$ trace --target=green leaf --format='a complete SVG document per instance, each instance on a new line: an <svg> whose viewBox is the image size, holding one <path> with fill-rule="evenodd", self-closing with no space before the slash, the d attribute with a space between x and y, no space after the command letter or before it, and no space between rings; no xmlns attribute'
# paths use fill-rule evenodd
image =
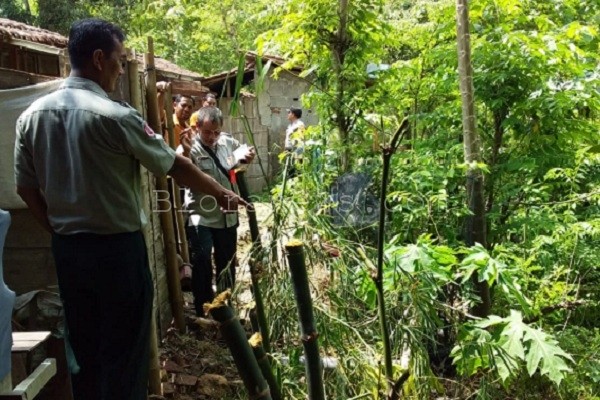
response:
<svg viewBox="0 0 600 400"><path fill-rule="evenodd" d="M508 319L508 323L500 335L507 340L501 345L509 356L519 358L517 359L525 360L525 352L522 341L525 330L527 327L523 322L521 313L512 309Z"/></svg>
<svg viewBox="0 0 600 400"><path fill-rule="evenodd" d="M552 381L558 385L564 377L564 373L572 370L566 364L565 360L573 361L572 357L561 349L558 345L557 341L539 329L533 328L526 326L524 337L524 341L529 343L529 348L526 356L527 370L531 377L539 367L541 375L547 375Z"/></svg>

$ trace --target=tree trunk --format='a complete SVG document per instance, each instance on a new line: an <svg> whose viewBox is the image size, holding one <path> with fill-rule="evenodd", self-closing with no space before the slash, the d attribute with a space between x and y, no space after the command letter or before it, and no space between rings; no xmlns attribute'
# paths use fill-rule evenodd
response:
<svg viewBox="0 0 600 400"><path fill-rule="evenodd" d="M348 133L348 117L345 106L344 98L346 78L343 75L343 71L346 53L348 45L347 33L348 11L348 0L340 0L339 3L338 15L340 20L337 33L333 38L331 45L334 72L336 77L335 109L336 121L340 142L343 147L341 158L341 168L343 172L348 170L350 163L350 154Z"/></svg>
<svg viewBox="0 0 600 400"><path fill-rule="evenodd" d="M466 177L467 181L466 185L468 206L471 212L467 219L465 226L465 234L466 244L470 246L479 243L486 247L486 228L484 190L484 176L477 164L481 162L480 140L476 127L474 100L473 75L471 61L468 4L468 0L456 0L457 40L459 76L462 105L462 110L464 145L464 156L465 162L468 166ZM482 317L489 315L491 304L489 287L486 282L479 282L478 274L474 274L473 279L477 294L480 296L481 302L470 311L475 315Z"/></svg>

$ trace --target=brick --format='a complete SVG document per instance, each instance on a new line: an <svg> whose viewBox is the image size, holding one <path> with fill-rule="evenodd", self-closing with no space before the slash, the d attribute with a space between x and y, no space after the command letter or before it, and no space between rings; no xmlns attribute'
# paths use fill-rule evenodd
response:
<svg viewBox="0 0 600 400"><path fill-rule="evenodd" d="M180 365L173 361L168 359L163 362L163 369L164 369L168 372L173 373L177 373L184 372L184 370Z"/></svg>
<svg viewBox="0 0 600 400"><path fill-rule="evenodd" d="M198 380L196 376L184 374L178 374L175 378L175 383L176 385L185 386L195 386Z"/></svg>

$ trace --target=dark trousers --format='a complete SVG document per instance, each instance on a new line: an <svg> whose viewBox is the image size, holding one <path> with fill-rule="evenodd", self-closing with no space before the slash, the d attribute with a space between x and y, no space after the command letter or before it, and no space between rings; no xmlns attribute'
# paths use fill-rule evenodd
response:
<svg viewBox="0 0 600 400"><path fill-rule="evenodd" d="M214 255L216 270L218 293L235 285L235 275L237 240L237 227L224 228L220 229L201 226L187 226L186 231L189 244L192 269L192 290L194 297L194 305L198 316L204 315L203 310L203 304L212 301L215 295L212 285L213 276L212 259L212 251L214 246Z"/></svg>
<svg viewBox="0 0 600 400"><path fill-rule="evenodd" d="M153 289L144 239L141 232L107 235L86 234L64 235L53 234L52 248L55 259L60 292L65 313L66 324L67 356L70 366L74 400L146 400L148 379L150 326L152 311Z"/></svg>

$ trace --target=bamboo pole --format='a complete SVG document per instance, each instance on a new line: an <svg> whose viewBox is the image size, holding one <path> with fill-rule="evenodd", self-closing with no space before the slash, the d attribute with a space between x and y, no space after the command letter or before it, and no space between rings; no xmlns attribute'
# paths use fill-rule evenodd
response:
<svg viewBox="0 0 600 400"><path fill-rule="evenodd" d="M295 296L297 302L303 346L306 359L306 374L308 389L308 400L325 400L325 394L323 380L323 370L318 345L318 335L315 324L313 313L312 301L310 293L308 277L305 265L303 246L302 242L296 240L292 240L285 245Z"/></svg>
<svg viewBox="0 0 600 400"><path fill-rule="evenodd" d="M204 309L205 313L209 313L215 320L219 322L219 330L229 348L241 378L247 390L250 399L259 400L272 400L268 384L263 376L256 358L247 340L246 334L239 320L234 314L233 309L226 304L230 296L231 291L227 290L217 296L211 304L205 304Z"/></svg>
<svg viewBox="0 0 600 400"><path fill-rule="evenodd" d="M172 215L170 212L171 205L171 201L158 201L161 223L163 231L167 264L167 276L171 308L176 328L181 332L185 332L185 322L183 312L183 298L180 285L176 246ZM153 41L151 37L148 37L148 51L145 55L146 88L147 110L147 116L150 127L156 132L160 132L161 128L160 123L160 117L157 98L156 81L156 73L154 64ZM168 193L168 189L166 177L156 177L156 186L157 194L161 194Z"/></svg>
<svg viewBox="0 0 600 400"><path fill-rule="evenodd" d="M150 337L150 358L149 377L149 381L148 388L149 394L153 394L162 395L162 390L160 368L159 354L158 347L158 340L157 336L158 334L156 321L153 308L151 320Z"/></svg>
<svg viewBox="0 0 600 400"><path fill-rule="evenodd" d="M281 400L282 398L281 392L279 386L271 368L271 366L268 355L262 344L262 338L261 334L257 332L248 341L252 349L259 366L269 386L273 400Z"/></svg>
<svg viewBox="0 0 600 400"><path fill-rule="evenodd" d="M251 202L251 198L245 177L245 171L239 171L235 173L240 196L250 204L246 209L248 218L252 242L251 256L249 263L252 286L252 292L254 297L256 316L262 338L263 347L267 353L270 353L270 337L266 315L265 306L259 284L259 278L256 266L258 256L262 255L262 248L257 218L255 209Z"/></svg>
<svg viewBox="0 0 600 400"><path fill-rule="evenodd" d="M373 278L376 289L380 327L383 345L385 374L386 378L388 393L388 397L391 397L395 391L394 386L392 356L392 352L388 326L387 322L383 284L383 269L384 253L386 204L387 190L391 158L401 143L402 139L409 129L409 123L407 118L405 118L396 132L389 146L382 146L382 152L383 164L382 181L380 197L380 216L378 229L377 250L377 261L376 274Z"/></svg>
<svg viewBox="0 0 600 400"><path fill-rule="evenodd" d="M158 349L157 330L154 306L152 309L150 335L149 375L148 390L150 394L162 394L161 386L160 367ZM135 49L131 54L131 58L128 62L128 71L130 102L133 107L141 114L143 114L142 95L142 91L138 74L138 63L135 54Z"/></svg>
<svg viewBox="0 0 600 400"><path fill-rule="evenodd" d="M173 210L175 217L180 254L184 262L189 264L190 260L189 251L182 211L182 204L179 187L175 181L169 178L172 184L172 193L174 200L174 205ZM169 146L175 150L174 123L172 116L174 112L173 107L171 85L168 85L166 95L164 101L164 105L167 117L166 118L169 141Z"/></svg>
<svg viewBox="0 0 600 400"><path fill-rule="evenodd" d="M128 70L129 88L130 102L131 106L135 108L141 115L143 115L142 90L138 74L138 63L135 50L131 50L130 57L128 61Z"/></svg>

